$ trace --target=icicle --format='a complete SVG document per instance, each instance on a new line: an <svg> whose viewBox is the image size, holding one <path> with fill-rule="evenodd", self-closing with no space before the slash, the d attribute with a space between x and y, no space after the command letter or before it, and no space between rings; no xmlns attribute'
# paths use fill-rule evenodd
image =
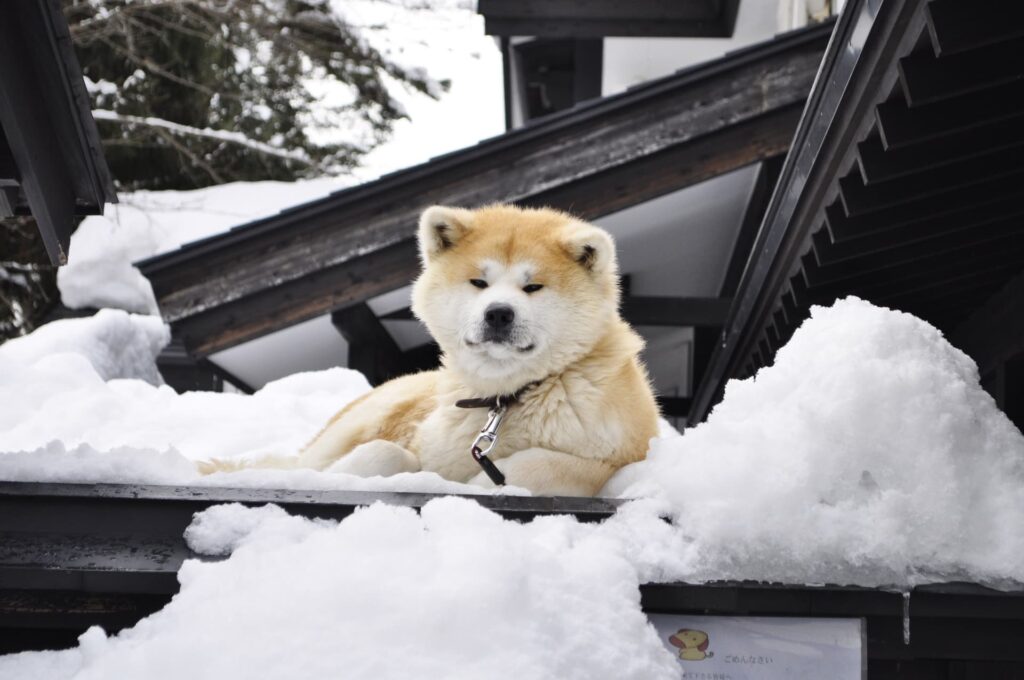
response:
<svg viewBox="0 0 1024 680"><path fill-rule="evenodd" d="M910 590L906 590L902 592L903 603L902 612L902 619L903 641L905 645L909 645L911 637L910 618Z"/></svg>

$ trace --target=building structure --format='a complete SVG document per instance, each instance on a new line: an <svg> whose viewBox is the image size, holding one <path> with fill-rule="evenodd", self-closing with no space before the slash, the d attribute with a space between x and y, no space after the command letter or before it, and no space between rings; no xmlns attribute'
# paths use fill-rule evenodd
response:
<svg viewBox="0 0 1024 680"><path fill-rule="evenodd" d="M637 241L652 239L659 217L710 198L698 188L749 173L744 183L716 193L741 204L726 235L700 241L701 233L668 221L666 232L690 246L670 251L678 281L690 252L719 254L717 274L659 296L650 292L657 265L644 253L624 269L630 277L625 313L642 328L652 324L713 329L705 346L695 331L690 394L673 405L695 422L707 415L727 379L748 375L767 364L813 305L853 293L915 313L934 323L974 357L989 388L1011 416L1019 412L1024 258L1018 201L1021 100L1024 11L1014 4L987 14L951 0L851 0L836 24L800 30L600 100L582 101L469 149L303 206L143 263L175 332L181 362L230 360L229 350L311 319L327 319L340 327L369 371L426 361L392 324L409 323L402 290L416 270L411 236L416 212L425 203L506 200L567 205L590 198L580 212L619 233L626 264ZM279 503L291 513L339 519L374 499L420 507L427 495L0 483L0 643L2 651L64 645L94 622L115 630L162 606L176 590L176 568L191 554L180 536L193 512L218 502ZM790 584L650 584L641 589L645 611L743 615L864 617L868 677L1016 677L1024 673L1024 595L959 582L918 587L905 594L878 589ZM480 501L511 519L561 512L596 521L616 510L607 500L493 497ZM545 152L555 139L576 151L563 166Z"/></svg>
<svg viewBox="0 0 1024 680"><path fill-rule="evenodd" d="M118 202L104 157L81 71L75 56L68 28L57 0L12 0L0 6L0 183L0 218L18 215L33 215L52 264L66 264L70 236L77 223L76 216L102 213L105 204Z"/></svg>
<svg viewBox="0 0 1024 680"><path fill-rule="evenodd" d="M686 45L673 38L673 49L632 73L635 80L660 75L626 90L616 60L605 60L600 77L623 91L581 102L526 122L491 140L213 237L140 263L178 340L162 364L186 379L189 358L209 377L216 368L247 390L294 370L325 367L347 346L349 362L376 382L405 371L436 365L437 351L409 311L409 285L418 268L412 237L418 211L430 203L477 205L498 200L566 208L605 227L616 236L628 291L623 312L648 341L645 355L666 414L684 423L695 376L698 381L726 310L825 47L832 26L818 25L774 37L775 12L751 2L735 15L738 37L715 40L702 54L674 55ZM297 360L291 347L322 347ZM512 107L521 109L526 95L513 94ZM687 67L677 71L664 66L675 59ZM268 356L288 357L277 365ZM714 60L705 57L733 49ZM519 92L509 80L505 90Z"/></svg>

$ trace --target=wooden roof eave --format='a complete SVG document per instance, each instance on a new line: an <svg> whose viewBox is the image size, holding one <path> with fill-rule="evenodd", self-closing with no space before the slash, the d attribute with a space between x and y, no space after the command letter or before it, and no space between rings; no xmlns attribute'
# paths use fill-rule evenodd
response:
<svg viewBox="0 0 1024 680"><path fill-rule="evenodd" d="M90 102L74 51L69 31L57 0L15 0L0 7L0 127L7 140L0 152L10 155L15 177L5 177L11 170L3 168L6 212L35 215L50 259L56 264L65 262L75 215L100 214L105 204L118 202L112 180L102 152L99 135L90 110Z"/></svg>
<svg viewBox="0 0 1024 680"><path fill-rule="evenodd" d="M1024 42L1024 8L1015 5L998 14L976 12L953 0L851 0L840 18L771 202L726 324L723 343L715 350L705 379L695 392L692 423L700 422L722 393L726 380L746 377L768 363L815 304L827 304L849 294L917 315L949 334L1020 272L1024 248L1019 189L1024 173L1019 163L1024 63L1006 57L1019 54ZM1018 306L1001 305L1002 319L992 319L988 327L1006 329L1020 311ZM1013 340L1002 332L978 346L990 348ZM979 364L988 365L999 357L974 355Z"/></svg>
<svg viewBox="0 0 1024 680"><path fill-rule="evenodd" d="M743 373L751 355L757 353L762 330L772 321L773 312L780 305L786 283L807 247L814 228L841 170L853 162L853 149L862 136L874 109L876 93L886 87L880 80L895 77L887 68L896 55L909 48L900 41L908 40L913 32L905 31L908 21L923 21L917 0L889 0L879 3L862 0L850 0L838 20L792 144L794 151L787 156L727 321L722 341L713 354L701 385L695 389L690 422L700 423L720 396L726 381ZM769 357L761 357L755 363L764 364Z"/></svg>
<svg viewBox="0 0 1024 680"><path fill-rule="evenodd" d="M162 312L191 353L199 357L406 285L419 268L412 238L418 212L431 202L470 205L505 202L565 208L592 219L787 151L831 28L830 24L793 32L611 97L587 103L471 147L294 208L139 263L141 271L151 280Z"/></svg>

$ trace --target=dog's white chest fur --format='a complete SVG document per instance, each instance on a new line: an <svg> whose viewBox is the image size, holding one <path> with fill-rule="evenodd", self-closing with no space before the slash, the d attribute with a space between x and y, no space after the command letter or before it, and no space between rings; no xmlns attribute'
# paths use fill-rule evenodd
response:
<svg viewBox="0 0 1024 680"><path fill-rule="evenodd" d="M600 391L579 377L565 374L558 379L546 381L528 391L516 402L509 406L498 431L498 438L488 455L496 462L524 449L541 448L570 453L581 457L600 460L608 458L622 445L623 430L616 420L602 417L599 401L602 397ZM446 478L458 481L468 481L479 475L481 469L470 453L471 445L488 418L488 408L461 408L454 405L456 400L470 395L457 392L443 395L435 410L422 423L409 447L418 454L423 470L436 472Z"/></svg>

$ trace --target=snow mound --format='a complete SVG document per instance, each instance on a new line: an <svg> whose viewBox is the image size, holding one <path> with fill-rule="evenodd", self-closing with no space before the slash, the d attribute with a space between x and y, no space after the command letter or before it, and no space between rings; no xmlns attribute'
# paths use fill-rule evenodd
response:
<svg viewBox="0 0 1024 680"><path fill-rule="evenodd" d="M116 678L272 679L345 677L384 680L403 678L578 679L613 676L622 680L678 677L677 665L639 609L638 572L613 544L597 538L598 529L559 516L522 524L507 521L467 500L448 498L429 502L419 515L408 509L374 504L339 523L293 518L277 508L250 510L231 505L201 512L189 532L193 544L212 552L234 551L228 560L210 563L187 561L180 573L181 591L163 610L109 639L96 627L84 634L77 649L0 657L0 678L89 680Z"/></svg>
<svg viewBox="0 0 1024 680"><path fill-rule="evenodd" d="M68 361L68 355L74 355L85 360L78 373L88 373L90 368L97 378L104 381L129 378L141 379L154 385L162 384L162 380L156 368L156 357L171 338L169 329L159 318L131 315L119 310L105 309L88 318L60 320L44 325L28 336L10 340L0 346L0 386L17 384L20 377L23 387L30 375L17 375L18 371L36 368L44 372L53 364Z"/></svg>
<svg viewBox="0 0 1024 680"><path fill-rule="evenodd" d="M748 579L811 583L903 584L934 580L1024 581L1024 438L981 388L974 361L948 343L938 330L916 317L848 297L829 308L816 307L773 362L753 378L729 383L723 400L704 423L675 438L654 440L647 459L621 470L608 486L609 493L663 498L674 507L674 519L691 541L693 554L678 576L687 580Z"/></svg>
<svg viewBox="0 0 1024 680"><path fill-rule="evenodd" d="M84 484L107 483L182 485L193 484L200 479L195 464L172 450L139 449L128 447L115 447L108 451L98 451L85 443L69 450L61 441L53 441L32 451L14 451L0 453L0 480L21 482L76 483Z"/></svg>
<svg viewBox="0 0 1024 680"><path fill-rule="evenodd" d="M56 441L71 449L83 443L103 452L125 447L145 451L172 449L188 458L285 455L299 451L342 406L370 389L361 373L343 368L293 375L269 384L253 395L205 392L178 393L162 383L154 361L170 335L161 319L113 310L102 310L92 317L64 320L45 325L29 335L0 345L0 448L0 452L39 450Z"/></svg>
<svg viewBox="0 0 1024 680"><path fill-rule="evenodd" d="M194 515L193 522L186 530L184 535L188 547L198 554L214 556L228 556L262 526L271 522L278 522L286 526L294 523L287 522L288 513L276 505L266 505L256 508L250 508L238 503L231 503L211 507Z"/></svg>
<svg viewBox="0 0 1024 680"><path fill-rule="evenodd" d="M375 678L645 678L678 677L678 667L640 611L639 583L735 579L905 587L927 581L968 580L1020 589L1024 576L1024 439L979 386L976 366L924 321L851 298L813 312L770 366L749 380L732 382L708 421L682 435L662 432L645 461L622 469L605 491L646 498L627 503L602 524L582 524L569 517L542 517L526 525L509 522L465 499L446 498L429 502L420 513L377 504L338 523L291 517L277 507L217 506L197 515L185 537L200 554L231 556L216 562L188 561L180 572L181 592L162 610L113 638L94 627L71 650L0 656L0 678L94 680L125 677L172 679L332 677ZM132 384L134 397L115 406L160 407L176 428L198 428L198 440L229 436L201 418L204 407L233 418L230 436L252 445L247 430L279 416L283 404L326 386L352 388L349 372L301 375L231 404L226 394L167 416L190 398L137 380L102 381L84 358L91 374L74 407L88 411L112 384ZM190 484L191 462L173 451L67 449L55 443L31 453L0 455L0 478L90 481L136 476ZM370 481L311 471L253 470L202 479L194 483L302 488L358 488L459 491L462 486L420 473ZM119 427L153 437L154 420L141 427L133 418ZM94 418L116 413L101 405ZM253 406L268 399L272 412Z"/></svg>

